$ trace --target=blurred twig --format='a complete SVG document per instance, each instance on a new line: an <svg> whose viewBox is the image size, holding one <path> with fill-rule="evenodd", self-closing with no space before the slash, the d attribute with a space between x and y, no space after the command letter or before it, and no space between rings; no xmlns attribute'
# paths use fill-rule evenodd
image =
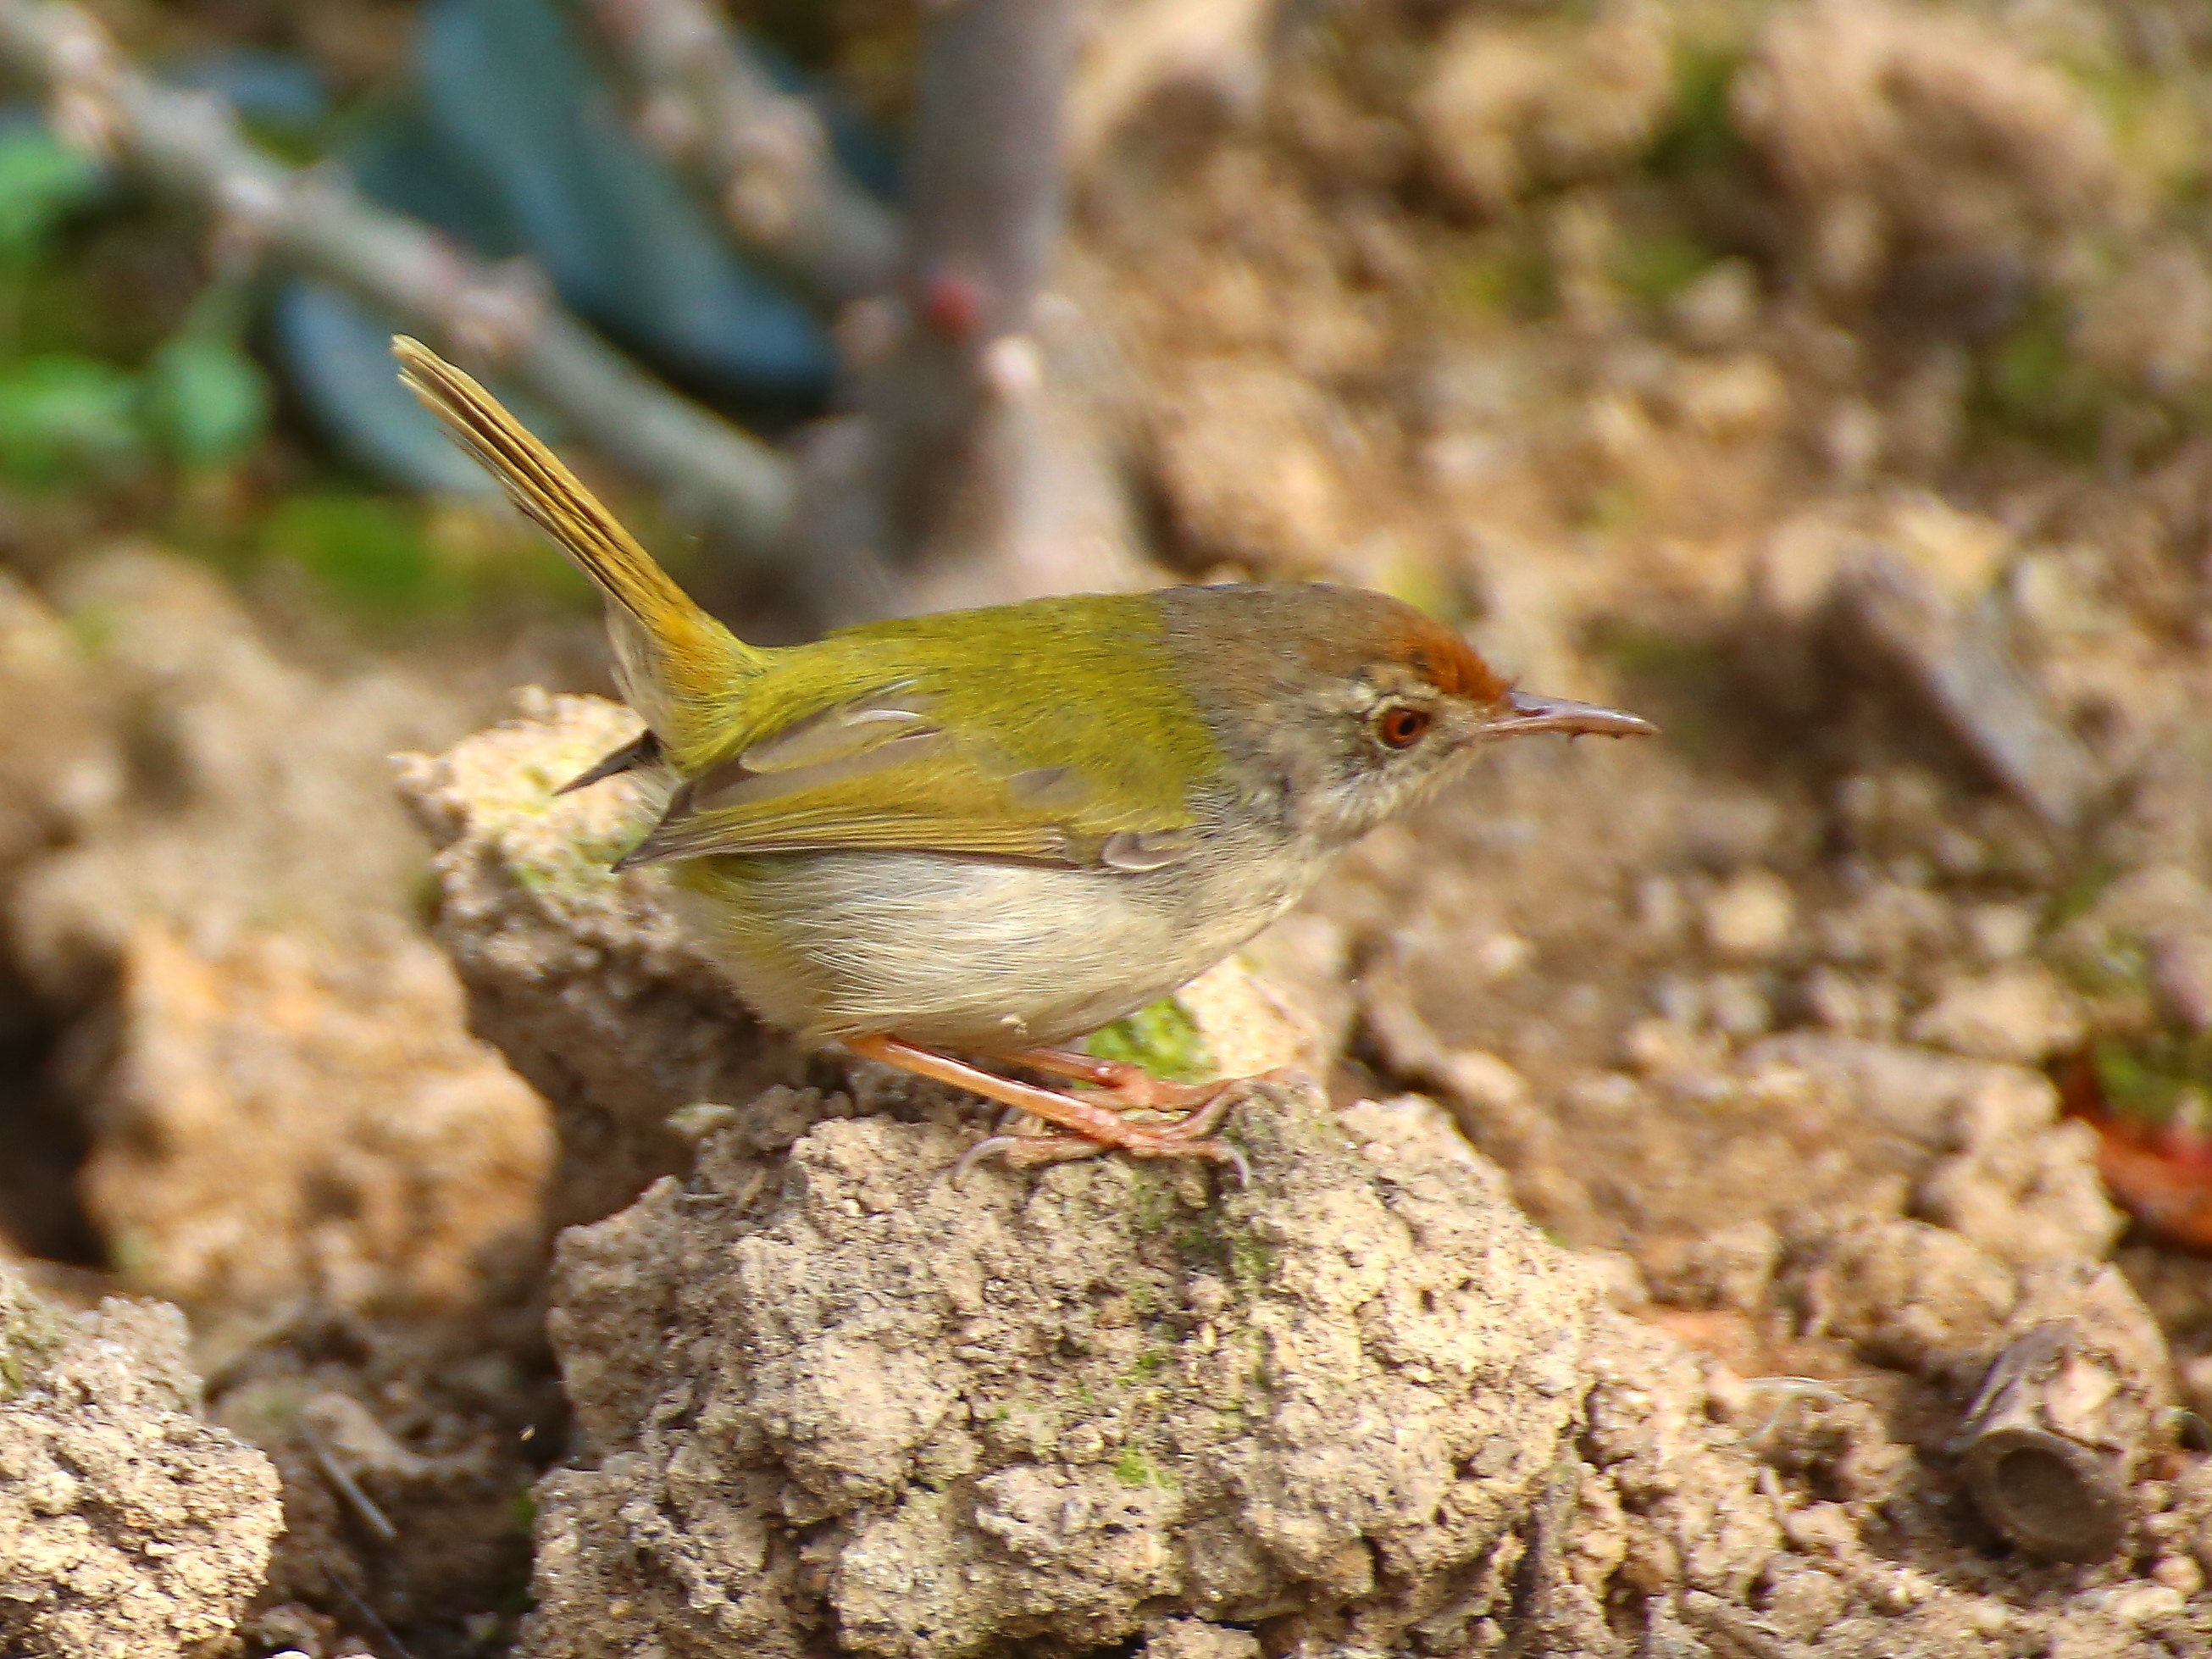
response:
<svg viewBox="0 0 2212 1659"><path fill-rule="evenodd" d="M822 119L805 100L781 90L707 0L568 0L605 46L632 92L637 124L645 141L686 174L745 246L828 307L882 292L892 283L899 246L895 216L846 175L833 155Z"/></svg>
<svg viewBox="0 0 2212 1659"><path fill-rule="evenodd" d="M857 412L819 425L800 452L802 505L794 516L793 571L833 617L981 605L1045 593L1134 586L1142 581L1129 510L1098 415L1114 367L1072 306L1039 304L1064 216L1062 112L1074 50L1076 0L960 0L933 9L918 70L918 116L909 170L909 204L895 290L852 308L840 333L857 395Z"/></svg>
<svg viewBox="0 0 2212 1659"><path fill-rule="evenodd" d="M963 0L934 9L921 56L907 233L896 297L865 310L844 332L853 353L866 435L857 446L872 546L908 574L909 598L925 610L1058 592L1133 586L1145 580L1127 499L1110 453L1111 354L1072 304L1041 304L1060 235L1066 173L1061 118L1074 52L1077 0Z"/></svg>
<svg viewBox="0 0 2212 1659"><path fill-rule="evenodd" d="M569 317L529 267L491 265L458 249L417 222L368 204L337 173L289 168L249 144L222 100L161 87L133 68L99 24L65 0L0 0L0 64L46 94L54 126L67 142L138 170L159 189L212 216L218 246L255 251L339 286L472 364L514 380L570 422L580 435L662 489L741 557L764 565L789 514L793 492L789 464L773 450L659 385Z"/></svg>
<svg viewBox="0 0 2212 1659"><path fill-rule="evenodd" d="M908 556L927 544L954 508L953 496L975 484L985 424L994 404L1021 400L1042 374L1032 331L1035 307L1060 231L1063 207L1061 106L1074 52L1073 0L966 0L939 13L927 33L919 70L919 100L908 232L900 283L904 325L896 354L869 378L867 403L894 555Z"/></svg>

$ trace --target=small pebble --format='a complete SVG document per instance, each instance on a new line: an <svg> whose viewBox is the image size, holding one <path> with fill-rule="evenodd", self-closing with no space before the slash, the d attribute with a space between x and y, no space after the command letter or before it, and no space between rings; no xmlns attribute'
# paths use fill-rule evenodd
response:
<svg viewBox="0 0 2212 1659"><path fill-rule="evenodd" d="M1938 829L1932 850L1935 865L1947 876L1955 879L1967 878L1979 873L1988 863L1988 849L1978 838L1951 824Z"/></svg>
<svg viewBox="0 0 2212 1659"><path fill-rule="evenodd" d="M1981 977L1954 979L1910 1027L1912 1039L1973 1058L2034 1065L2080 1039L2081 1017L2067 994L2048 970L2036 964L2019 964Z"/></svg>
<svg viewBox="0 0 2212 1659"><path fill-rule="evenodd" d="M1784 1516L1782 1527L1793 1547L1808 1554L1830 1554L1845 1559L1857 1541L1857 1532L1846 1510L1838 1503L1818 1503Z"/></svg>
<svg viewBox="0 0 2212 1659"><path fill-rule="evenodd" d="M1713 1047L1686 1026L1667 1018L1646 1018L1632 1025L1622 1039L1622 1058L1634 1070L1645 1077L1661 1077L1684 1072L1698 1066L1715 1063L1720 1057L1711 1051Z"/></svg>
<svg viewBox="0 0 2212 1659"><path fill-rule="evenodd" d="M2170 1022L2197 1032L2212 1029L2212 933L2192 932L2166 933L2152 941L2148 963L2151 989L2161 1012Z"/></svg>
<svg viewBox="0 0 2212 1659"><path fill-rule="evenodd" d="M1601 1249L1577 1251L1577 1259L1587 1267L1598 1285L1601 1297L1609 1306L1626 1310L1648 1306L1652 1299L1643 1270L1634 1258L1620 1251Z"/></svg>
<svg viewBox="0 0 2212 1659"><path fill-rule="evenodd" d="M670 1131L682 1139L696 1142L738 1121L740 1115L737 1108L725 1103L702 1102L687 1105L670 1113L665 1121Z"/></svg>
<svg viewBox="0 0 2212 1659"><path fill-rule="evenodd" d="M1474 1107L1504 1111L1525 1102L1529 1093L1526 1081L1509 1063L1486 1050L1469 1048L1451 1051L1441 1065L1452 1091Z"/></svg>
<svg viewBox="0 0 2212 1659"><path fill-rule="evenodd" d="M1900 886L1918 890L1929 888L1934 884L1935 872L1929 860L1917 853L1907 852L1897 854L1886 863L1885 871L1889 878Z"/></svg>
<svg viewBox="0 0 2212 1659"><path fill-rule="evenodd" d="M1901 1569L1875 1591L1875 1599L1885 1610L1898 1613L1909 1612L1925 1603L1934 1592L1934 1588L1924 1577L1909 1569Z"/></svg>
<svg viewBox="0 0 2212 1659"><path fill-rule="evenodd" d="M2022 904L1987 903L1972 906L1964 912L1963 921L1972 947L1982 960L1993 965L2010 961L2025 954L2033 942L2038 921L2035 908Z"/></svg>
<svg viewBox="0 0 2212 1659"><path fill-rule="evenodd" d="M1807 1012L1816 1024L1846 1035L1863 1036L1887 1036L1893 1028L1899 1017L1900 999L1896 987L1889 982L1867 979L1824 966L1807 977L1802 991Z"/></svg>
<svg viewBox="0 0 2212 1659"><path fill-rule="evenodd" d="M2186 1556L2171 1555L2160 1558L2151 1570L2150 1577L2158 1583L2173 1590L2185 1598L2193 1596L2203 1587L2204 1580L2203 1571L2196 1561Z"/></svg>
<svg viewBox="0 0 2212 1659"><path fill-rule="evenodd" d="M2181 1395L2186 1406L2201 1416L2212 1419L2212 1355L2200 1355L2181 1361L2178 1368Z"/></svg>
<svg viewBox="0 0 2212 1659"><path fill-rule="evenodd" d="M1706 982L1704 999L1708 1019L1714 1030L1735 1041L1746 1041L1771 1029L1772 1011L1766 997L1753 978L1741 975L1719 975Z"/></svg>
<svg viewBox="0 0 2212 1659"><path fill-rule="evenodd" d="M1741 340L1755 319L1759 304L1759 281L1753 266L1743 258L1729 258L1712 265L1673 298L1668 307L1670 320L1690 344L1710 349L1732 346Z"/></svg>
<svg viewBox="0 0 2212 1659"><path fill-rule="evenodd" d="M1582 1114L1595 1117L1623 1116L1644 1104L1644 1095L1632 1078L1619 1073L1607 1072L1585 1075L1574 1079L1566 1091L1571 1104Z"/></svg>
<svg viewBox="0 0 2212 1659"><path fill-rule="evenodd" d="M2179 1612L2185 1598L2172 1587L2160 1582L2124 1588L2112 1593L2106 1609L2113 1618L2128 1624L2142 1624Z"/></svg>
<svg viewBox="0 0 2212 1659"><path fill-rule="evenodd" d="M1687 912L1680 884L1669 878L1654 875L1638 881L1632 899L1632 912L1638 926L1656 943L1673 943L1686 926Z"/></svg>
<svg viewBox="0 0 2212 1659"><path fill-rule="evenodd" d="M1692 1030L1703 1024L1705 1015L1702 992L1697 981L1680 974L1666 974L1655 980L1650 991L1651 1005L1661 1018L1672 1024Z"/></svg>
<svg viewBox="0 0 2212 1659"><path fill-rule="evenodd" d="M1768 871L1752 870L1735 876L1719 887L1705 902L1702 923L1708 945L1719 955L1738 961L1761 961L1778 954L1790 940L1796 917L1795 896L1788 884Z"/></svg>
<svg viewBox="0 0 2212 1659"><path fill-rule="evenodd" d="M1476 942L1469 954L1468 967L1481 981L1494 982L1510 977L1528 968L1534 954L1534 947L1528 939L1510 933L1489 933Z"/></svg>

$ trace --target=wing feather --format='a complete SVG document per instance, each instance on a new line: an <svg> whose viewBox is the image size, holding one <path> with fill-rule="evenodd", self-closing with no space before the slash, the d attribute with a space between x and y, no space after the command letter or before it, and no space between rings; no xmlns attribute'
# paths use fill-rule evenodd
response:
<svg viewBox="0 0 2212 1659"><path fill-rule="evenodd" d="M617 869L714 856L842 850L908 850L1137 872L1164 867L1194 850L1186 813L1158 810L1100 813L1092 793L1025 769L981 743L959 741L914 711L859 703L810 715L679 786L659 824L617 866Z"/></svg>
<svg viewBox="0 0 2212 1659"><path fill-rule="evenodd" d="M677 763L684 776L659 823L623 861L627 865L775 854L901 851L1046 863L1135 875L1190 857L1199 839L1188 781L1218 769L1216 739L1182 686L1153 597L1129 593L1039 600L990 613L986 635L998 666L977 672L978 615L941 614L866 626L775 655L729 703L708 752Z"/></svg>

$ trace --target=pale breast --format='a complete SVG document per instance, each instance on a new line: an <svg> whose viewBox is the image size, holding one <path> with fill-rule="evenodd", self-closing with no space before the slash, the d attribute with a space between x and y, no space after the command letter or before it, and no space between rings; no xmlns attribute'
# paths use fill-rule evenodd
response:
<svg viewBox="0 0 2212 1659"><path fill-rule="evenodd" d="M1292 859L1204 859L1142 873L1037 866L908 853L827 853L700 861L683 872L687 920L748 1001L768 1019L817 1041L878 1032L971 1052L1065 1042L1159 999L1210 967L1285 909L1304 888L1306 872Z"/></svg>

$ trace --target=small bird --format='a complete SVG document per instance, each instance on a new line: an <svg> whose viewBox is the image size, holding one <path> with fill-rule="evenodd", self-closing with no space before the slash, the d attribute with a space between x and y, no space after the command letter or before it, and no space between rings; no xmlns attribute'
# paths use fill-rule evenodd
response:
<svg viewBox="0 0 2212 1659"><path fill-rule="evenodd" d="M410 338L394 340L403 380L604 593L619 688L647 729L566 787L652 768L671 792L659 822L614 867L669 865L685 921L743 997L768 1021L824 1044L972 1091L1053 1125L1043 1133L992 1137L973 1152L1027 1164L1102 1152L1240 1161L1218 1133L1244 1079L1187 1086L1061 1047L1178 989L1290 908L1349 843L1425 796L1486 742L1534 733L1648 734L1656 728L1633 714L1512 690L1454 632L1401 602L1363 589L1311 583L1174 586L1151 592L1060 597L866 624L787 648L749 647L696 604L562 465L472 379ZM1001 1076L956 1054L1081 1085L1081 1093Z"/></svg>

